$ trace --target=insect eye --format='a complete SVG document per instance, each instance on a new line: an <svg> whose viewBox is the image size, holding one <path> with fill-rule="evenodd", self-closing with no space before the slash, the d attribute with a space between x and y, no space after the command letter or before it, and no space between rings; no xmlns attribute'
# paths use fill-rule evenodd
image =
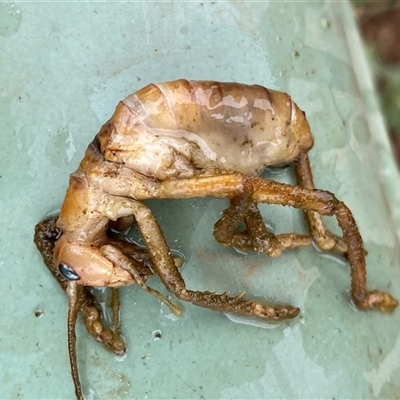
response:
<svg viewBox="0 0 400 400"><path fill-rule="evenodd" d="M66 264L62 262L61 261L58 267L61 274L67 279L72 281L79 280L80 278L78 274Z"/></svg>

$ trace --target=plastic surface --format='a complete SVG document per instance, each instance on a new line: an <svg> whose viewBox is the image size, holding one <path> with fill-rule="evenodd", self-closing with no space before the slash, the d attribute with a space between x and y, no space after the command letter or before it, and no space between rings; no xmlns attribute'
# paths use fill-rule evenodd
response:
<svg viewBox="0 0 400 400"><path fill-rule="evenodd" d="M289 93L307 114L316 142L310 154L317 186L333 192L352 209L369 253L367 260L369 288L387 290L400 299L400 261L395 210L399 203L399 176L394 166L350 8L347 3L317 2L204 2L0 3L1 65L0 101L1 149L0 166L1 242L0 398L73 398L73 390L67 354L66 327L67 299L46 269L32 241L34 224L61 205L70 172L75 170L89 142L112 113L118 101L148 83L182 78L256 83ZM122 361L106 351L89 337L80 320L77 328L79 365L86 398L191 398L398 398L400 394L400 332L399 309L392 315L354 311L349 303L349 267L338 259L309 248L287 253L275 260L260 254L243 255L215 244L211 229L226 203L217 200L197 199L190 201L150 201L171 246L185 255L184 277L189 288L239 292L301 307L301 316L289 323L248 325L222 314L184 303L185 315L176 321L160 302L133 286L122 289L122 328L129 352ZM287 208L261 206L266 222L278 232L305 231L301 212ZM293 181L288 171L273 175L274 179ZM149 282L156 288L162 288L156 277ZM333 219L328 225L339 232ZM35 311L44 311L39 319Z"/></svg>

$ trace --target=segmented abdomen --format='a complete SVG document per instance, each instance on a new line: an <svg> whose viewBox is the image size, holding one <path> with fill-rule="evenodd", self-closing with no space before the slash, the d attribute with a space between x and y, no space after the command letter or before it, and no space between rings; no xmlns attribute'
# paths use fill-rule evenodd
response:
<svg viewBox="0 0 400 400"><path fill-rule="evenodd" d="M300 114L305 121L304 115L287 94L267 89L257 85L252 86L235 83L223 83L208 81L195 81L179 80L177 81L149 85L129 96L118 105L114 115L98 136L102 151L106 158L111 161L124 163L139 172L161 179L194 176L199 170L210 169L219 169L250 174L257 174L266 166L290 162L301 147L312 147L312 140L307 123L305 127L305 132L300 134L292 129Z"/></svg>

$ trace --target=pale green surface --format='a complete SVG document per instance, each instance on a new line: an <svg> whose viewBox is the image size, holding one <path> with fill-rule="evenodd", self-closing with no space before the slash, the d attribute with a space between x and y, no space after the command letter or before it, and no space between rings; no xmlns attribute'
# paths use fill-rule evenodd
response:
<svg viewBox="0 0 400 400"><path fill-rule="evenodd" d="M0 336L0 398L73 398L66 346L66 298L46 270L32 242L34 224L61 204L69 173L76 169L86 147L120 99L148 83L178 78L223 80L259 84L290 93L301 108L306 111L317 143L311 154L317 186L333 191L352 208L368 250L369 287L388 290L400 299L400 258L397 235L389 210L395 208L399 178L392 162L383 126L348 5L343 3L209 2L185 3L0 3L1 57L0 113L2 157L0 161L1 209L0 264L2 268ZM299 319L267 329L232 322L225 315L185 304L185 316L176 322L168 318L170 313L152 297L132 286L121 290L123 331L129 351L122 363L93 341L80 323L77 332L81 378L86 398L236 398L400 398L400 326L398 309L392 316L354 311L349 304L349 267L310 248L290 253L272 261L263 255L244 256L215 244L210 232L224 203L201 198L193 201L151 202L172 247L186 254L184 276L190 288L239 291L297 305L303 310ZM303 229L301 213L285 208L261 207L278 233ZM162 340L154 341L153 331L162 330ZM45 311L39 320L33 313L38 309ZM383 194L392 192L392 202ZM161 287L155 278L151 285Z"/></svg>

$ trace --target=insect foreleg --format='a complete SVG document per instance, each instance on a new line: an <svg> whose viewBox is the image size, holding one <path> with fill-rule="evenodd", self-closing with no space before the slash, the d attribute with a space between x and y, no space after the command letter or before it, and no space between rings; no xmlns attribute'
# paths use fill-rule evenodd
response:
<svg viewBox="0 0 400 400"><path fill-rule="evenodd" d="M120 303L118 289L116 288L111 288L111 299L110 306L112 313L112 327L111 325L112 337L113 341L120 340L121 340L121 333L120 312Z"/></svg>

